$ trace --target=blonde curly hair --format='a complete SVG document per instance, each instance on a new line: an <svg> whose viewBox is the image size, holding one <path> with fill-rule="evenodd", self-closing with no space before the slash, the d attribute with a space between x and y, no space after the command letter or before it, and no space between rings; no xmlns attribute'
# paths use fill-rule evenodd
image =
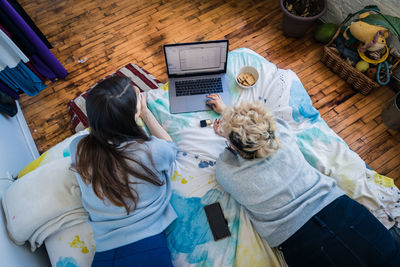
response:
<svg viewBox="0 0 400 267"><path fill-rule="evenodd" d="M238 153L244 158L249 159L260 158L264 158L277 151L280 146L279 141L275 135L275 121L271 112L262 104L258 102L256 103L243 102L239 105L235 105L234 107L227 107L222 114L222 118L223 120L221 125L225 136L230 142Z"/></svg>

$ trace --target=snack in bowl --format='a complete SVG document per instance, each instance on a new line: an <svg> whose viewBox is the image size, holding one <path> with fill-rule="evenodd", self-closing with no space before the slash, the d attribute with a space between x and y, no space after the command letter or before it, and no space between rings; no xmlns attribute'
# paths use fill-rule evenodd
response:
<svg viewBox="0 0 400 267"><path fill-rule="evenodd" d="M255 84L255 80L254 76L250 73L241 73L237 78L238 83L239 83L244 86L251 86Z"/></svg>
<svg viewBox="0 0 400 267"><path fill-rule="evenodd" d="M251 88L255 86L259 78L259 74L256 68L255 68L251 66L245 66L241 68L236 77L236 83L241 87L244 89L248 89Z"/></svg>

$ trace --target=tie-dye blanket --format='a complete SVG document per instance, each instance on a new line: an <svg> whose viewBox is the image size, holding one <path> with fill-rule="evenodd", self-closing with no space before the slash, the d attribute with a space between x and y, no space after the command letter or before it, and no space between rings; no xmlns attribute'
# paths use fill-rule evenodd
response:
<svg viewBox="0 0 400 267"><path fill-rule="evenodd" d="M270 247L258 236L241 207L226 193L219 188L215 178L215 161L226 145L224 139L216 135L211 127L200 128L199 121L205 119L213 120L219 116L213 111L182 114L169 114L168 84L148 92L148 105L157 118L170 134L179 147L179 153L171 175L173 191L172 203L179 217L167 230L167 238L175 266L280 266L285 265L279 252ZM395 187L392 179L380 175L369 169L356 153L349 149L342 139L333 132L321 118L295 73L289 70L278 69L276 66L249 49L238 49L229 53L227 72L233 102L248 101L261 101L278 116L288 121L297 136L298 145L308 162L325 174L333 177L349 196L363 204L389 229L400 220L400 210L397 205L400 200L400 191ZM87 224L76 228L55 233L46 243L50 248L49 255L53 264L66 266L66 262L72 266L89 266L95 249L89 228ZM230 237L215 242L209 228L203 206L219 201L232 233ZM80 132L58 144L22 170L20 176L49 162L69 156L69 144ZM235 74L245 65L255 66L261 75L254 89L244 90L235 86Z"/></svg>
<svg viewBox="0 0 400 267"><path fill-rule="evenodd" d="M178 145L180 152L172 175L173 193L172 202L178 214L178 220L168 228L168 239L174 262L178 266L190 265L199 266L272 266L281 264L266 244L260 240L246 217L242 208L226 193L219 188L215 178L215 161L226 145L224 139L216 135L211 127L201 128L198 121L205 119L213 120L219 116L213 111L182 114L169 114L168 87L167 83L161 89L148 92L148 106ZM400 219L400 210L397 205L400 198L399 190L394 186L392 179L380 175L369 169L359 156L350 149L327 125L320 116L319 112L314 108L308 95L295 73L289 70L278 69L276 66L249 49L239 49L229 53L227 72L233 102L248 101L261 101L279 117L287 120L297 135L298 145L308 162L325 174L335 178L339 185L351 197L368 207L388 228L394 225L395 221ZM231 237L218 241L214 241L208 226L203 206L217 201L220 202L232 233ZM240 89L235 83L235 74L246 64L258 69L261 77L253 89Z"/></svg>

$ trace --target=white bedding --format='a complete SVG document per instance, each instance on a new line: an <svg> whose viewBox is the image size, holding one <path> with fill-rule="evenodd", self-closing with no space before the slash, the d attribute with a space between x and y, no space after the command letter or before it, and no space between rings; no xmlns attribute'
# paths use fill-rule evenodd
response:
<svg viewBox="0 0 400 267"><path fill-rule="evenodd" d="M212 127L200 128L199 121L205 119L213 120L219 116L213 111L184 114L170 114L167 89L167 84L161 89L148 92L148 105L162 125L170 134L178 145L180 151L172 177L174 193L172 202L178 213L179 218L168 230L168 240L176 265L216 266L230 266L234 264L246 266L261 266L278 264L269 247L260 241L244 215L243 211L233 199L219 188L215 178L215 161L225 146L225 140L214 133ZM289 70L278 69L276 66L249 49L239 49L229 53L228 62L228 78L234 104L241 101L261 101L278 116L289 122L297 137L299 147L309 163L325 174L333 177L347 194L367 207L389 228L400 218L400 210L397 206L400 194L391 179L381 176L368 168L361 158L348 147L343 140L330 129L313 106L307 93L295 73ZM202 206L216 201L220 202L232 233L230 238L214 242L208 226ZM236 72L245 65L254 66L259 72L261 77L253 89L240 89L235 83Z"/></svg>
<svg viewBox="0 0 400 267"><path fill-rule="evenodd" d="M225 140L214 133L212 127L200 128L199 121L205 119L213 120L219 116L213 111L173 115L169 113L168 88L167 84L160 89L148 91L148 106L178 145L179 153L172 170L171 177L173 190L172 203L179 217L167 230L167 239L175 266L280 266L285 264L280 260L280 255L270 248L256 233L241 207L226 193L219 188L215 178L215 162L218 156L225 148ZM297 137L298 144L307 161L322 172L336 179L339 185L351 197L364 204L388 229L400 220L400 191L395 187L392 179L382 176L367 168L363 160L346 145L343 140L334 133L321 118L296 74L289 70L282 70L249 49L238 49L228 53L228 76L233 102L248 101L261 101L278 116L289 122ZM72 229L65 229L52 235L45 243L54 246L57 242L60 249L52 249L50 255L52 263L71 266L89 266L95 250L89 226L81 224ZM209 228L203 206L219 201L229 224L232 236L215 242ZM234 79L238 70L244 65L251 65L258 69L260 78L254 89L247 90L237 88ZM39 161L29 167L35 168L69 157L69 144L76 135L63 141L42 155ZM54 219L50 216L43 221Z"/></svg>

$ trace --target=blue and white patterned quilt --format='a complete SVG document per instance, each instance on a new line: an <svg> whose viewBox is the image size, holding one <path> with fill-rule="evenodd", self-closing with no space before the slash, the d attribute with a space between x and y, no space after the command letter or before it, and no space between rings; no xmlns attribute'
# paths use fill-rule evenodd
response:
<svg viewBox="0 0 400 267"><path fill-rule="evenodd" d="M225 139L216 135L211 127L201 128L198 121L205 119L215 120L219 116L212 111L180 114L169 114L168 83L160 89L148 92L148 106L162 125L169 133L178 145L179 153L172 175L172 186L174 191L172 203L178 214L178 218L168 229L168 239L174 262L178 266L192 265L197 266L273 266L281 264L273 251L258 237L241 208L230 196L219 188L215 178L215 161L226 145ZM296 74L289 70L280 69L251 50L242 48L230 52L228 58L227 74L233 102L250 101L261 101L278 116L289 122L297 137L298 144L307 161L326 175L333 177L347 194L367 207L389 228L400 218L400 210L397 206L397 202L400 198L399 191L394 185L392 179L381 176L369 169L360 157L349 148L343 140L330 129L313 106L310 98ZM214 241L202 206L216 202L220 202L232 233L231 237L218 241ZM255 67L260 72L260 77L255 87L251 89L240 89L235 82L235 77L240 68L247 65Z"/></svg>
<svg viewBox="0 0 400 267"><path fill-rule="evenodd" d="M213 120L219 116L212 111L182 114L169 114L168 83L159 89L148 91L148 106L178 145L179 153L171 174L173 192L172 203L178 215L177 219L167 230L167 237L173 260L175 266L284 266L280 254L271 248L258 236L241 207L226 193L219 188L215 178L215 164L216 160L225 147L225 140L215 134L211 127L200 128L199 121L205 119ZM297 76L292 71L279 69L274 65L251 50L241 48L228 53L228 80L234 103L242 101L261 101L279 117L287 121L291 126L297 137L297 142L307 161L314 167L336 180L341 188L351 197L364 205L388 228L400 222L400 191L395 187L392 179L379 175L368 168L361 158L348 147L345 142L330 129L320 116L319 112L314 108L308 95ZM45 240L51 262L57 266L90 266L95 250L95 246L89 225L85 222L55 233ZM231 237L214 241L202 206L216 202L220 202L231 232ZM50 149L26 167L26 172L45 167L50 162L57 164L69 156L69 144L77 136L86 132L80 132ZM259 80L254 88L245 90L238 88L235 82L235 77L240 68L247 65L257 68L260 74Z"/></svg>

